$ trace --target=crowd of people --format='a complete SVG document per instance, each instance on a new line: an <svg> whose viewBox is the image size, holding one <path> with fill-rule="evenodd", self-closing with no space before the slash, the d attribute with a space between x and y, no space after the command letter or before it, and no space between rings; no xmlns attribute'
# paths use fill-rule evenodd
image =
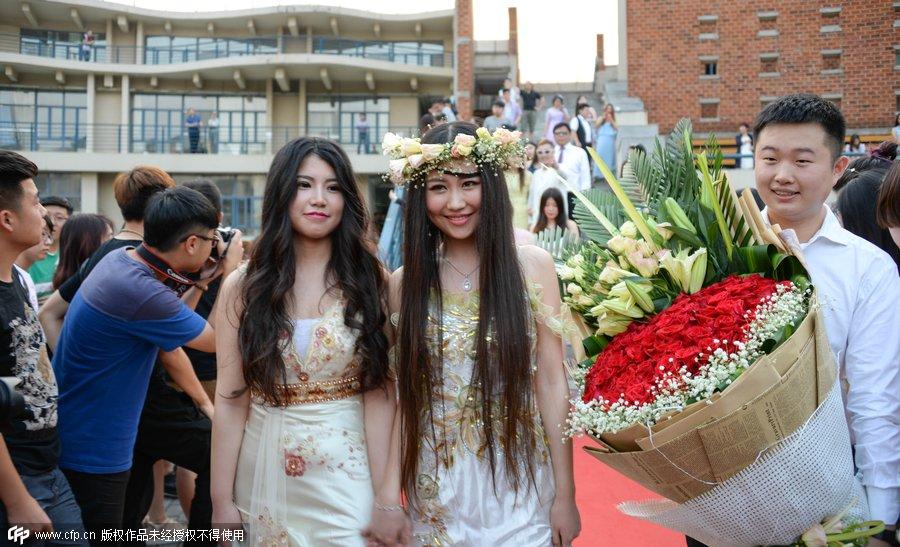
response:
<svg viewBox="0 0 900 547"><path fill-rule="evenodd" d="M582 192L598 183L584 146L605 147L600 138L616 131L614 107L605 105L602 118L584 101L569 120L558 96L547 113L548 131L537 144L527 138L525 167L504 177L496 168L508 158L451 159L437 167L415 170L397 187L402 213L402 268L385 268L366 236L370 218L346 152L334 141L306 136L289 142L273 157L263 196L261 228L247 259L241 232L222 227L222 201L215 183L201 179L179 185L161 168L141 165L116 177L113 190L125 224L117 231L103 215L77 213L65 198L38 196L36 165L16 152L0 151L0 338L0 376L14 376L25 410L0 427L0 523L40 530L93 531L96 545L104 529L138 529L153 509L167 461L179 467L181 504L193 530L244 528L251 544L432 545L482 544L569 545L580 533L571 443L562 433L571 398L557 323L562 310L553 258L525 237L552 227L577 235L572 195L560 177ZM795 231L823 303L828 336L849 389L844 401L872 517L888 523L887 543L900 511L900 320L895 312L900 298L900 167L893 142L851 162L842 153L846 126L840 111L815 95L789 95L765 107L754 125L754 169L765 220ZM519 123L532 127L543 100L527 83L524 91L505 86L483 126ZM441 148L476 140L478 125L450 119L442 99L430 107L420 146ZM840 189L834 212L825 204L833 187Z"/></svg>

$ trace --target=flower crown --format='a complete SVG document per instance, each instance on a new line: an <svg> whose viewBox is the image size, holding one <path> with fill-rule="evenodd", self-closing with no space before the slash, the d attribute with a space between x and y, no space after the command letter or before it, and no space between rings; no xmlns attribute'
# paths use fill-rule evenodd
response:
<svg viewBox="0 0 900 547"><path fill-rule="evenodd" d="M404 138L391 133L385 135L382 142L382 153L390 157L388 173L384 176L397 186L421 183L425 174L440 167L456 173L476 173L480 167L489 166L501 171L523 168L525 162L524 147L521 142L521 132L498 128L491 134L484 126L476 129L476 135L458 134L452 142L441 144L422 144L420 138Z"/></svg>

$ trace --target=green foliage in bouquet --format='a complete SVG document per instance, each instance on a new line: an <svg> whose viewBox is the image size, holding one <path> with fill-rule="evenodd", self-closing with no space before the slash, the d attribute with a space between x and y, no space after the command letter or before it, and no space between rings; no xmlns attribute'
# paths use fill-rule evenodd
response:
<svg viewBox="0 0 900 547"><path fill-rule="evenodd" d="M594 355L632 322L665 309L680 292L693 293L732 274L760 273L778 280L791 280L802 287L809 284L805 270L796 257L782 252L755 233L723 171L723 155L713 134L709 137L700 153L693 151L691 122L683 118L663 144L657 139L650 155L633 149L619 180L592 149L587 149L601 170L612 191L594 189L582 194L560 179L578 197L573 214L585 240L582 246L564 239L562 231L540 234L537 243L555 255L566 302L596 333L583 343L588 355Z"/></svg>

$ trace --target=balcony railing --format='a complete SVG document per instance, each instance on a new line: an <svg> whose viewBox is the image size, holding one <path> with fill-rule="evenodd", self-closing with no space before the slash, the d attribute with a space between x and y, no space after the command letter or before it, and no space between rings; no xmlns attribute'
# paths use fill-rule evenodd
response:
<svg viewBox="0 0 900 547"><path fill-rule="evenodd" d="M83 50L81 44L66 42L48 42L14 34L0 33L0 52L10 52L41 57L104 63L131 64L165 65L212 59L286 53L306 53L305 37L297 38L290 36L270 37L222 39L213 41L201 41L195 44L163 46L149 45L135 46L129 45L109 46L99 43ZM386 61L394 63L423 66L448 67L453 66L453 54L412 44L378 41L364 41L326 37L315 37L312 41L312 53L327 54Z"/></svg>
<svg viewBox="0 0 900 547"><path fill-rule="evenodd" d="M206 126L194 131L176 126L159 125L79 124L17 123L0 121L0 149L28 151L77 152L88 151L106 153L212 154L229 155L263 154L276 151L289 141L300 136L316 136L335 140L351 154L380 154L380 140L383 133L390 131L400 135L410 136L417 133L417 127L403 126L370 128L368 142L361 141L359 131L350 127L321 126L221 127L217 130Z"/></svg>

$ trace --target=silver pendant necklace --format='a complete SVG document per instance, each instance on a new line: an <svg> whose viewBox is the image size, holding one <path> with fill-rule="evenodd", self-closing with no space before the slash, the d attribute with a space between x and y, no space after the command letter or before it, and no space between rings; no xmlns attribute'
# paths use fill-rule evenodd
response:
<svg viewBox="0 0 900 547"><path fill-rule="evenodd" d="M462 286L463 291L468 292L472 291L472 285L470 277L474 272L478 270L479 266L478 264L473 270L466 274L461 271L448 259L445 257L442 259L455 271L464 279Z"/></svg>

